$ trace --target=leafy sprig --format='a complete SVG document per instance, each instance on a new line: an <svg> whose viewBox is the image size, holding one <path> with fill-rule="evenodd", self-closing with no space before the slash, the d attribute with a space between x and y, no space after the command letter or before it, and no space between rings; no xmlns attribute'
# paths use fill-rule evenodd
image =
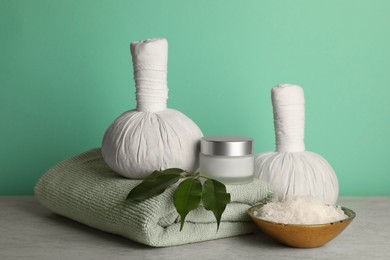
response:
<svg viewBox="0 0 390 260"><path fill-rule="evenodd" d="M180 231L182 230L185 222L185 219L189 212L199 207L202 202L205 209L213 212L217 222L217 231L218 231L222 215L225 210L227 204L230 203L230 194L226 192L226 188L224 184L216 180L203 176L198 173L188 172L184 170L176 168L171 168L161 171L155 171L150 175L144 179L141 183L131 190L127 197L127 199L134 201L142 201L156 196L161 194L170 186L176 183L181 179L184 179L177 187L173 195L173 199L174 205L180 217ZM203 184L200 180L202 178L206 180Z"/></svg>

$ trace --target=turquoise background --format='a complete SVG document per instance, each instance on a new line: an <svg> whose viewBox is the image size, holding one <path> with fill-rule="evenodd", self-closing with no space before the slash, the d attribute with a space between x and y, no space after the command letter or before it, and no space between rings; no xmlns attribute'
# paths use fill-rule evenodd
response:
<svg viewBox="0 0 390 260"><path fill-rule="evenodd" d="M129 45L131 41L154 37L166 37L169 42L169 107L182 111L198 123L205 135L243 135L255 138L255 152L274 150L274 137L270 89L278 83L295 83L304 87L306 99L306 148L327 158L338 174L341 195L390 195L389 149L390 145L390 1L327 0L287 1L211 0L191 1L174 0L166 1L108 1L0 0L0 117L2 121L0 129L0 195L30 194L37 179L47 170L61 160L100 145L105 129L121 113L135 107L135 94Z"/></svg>

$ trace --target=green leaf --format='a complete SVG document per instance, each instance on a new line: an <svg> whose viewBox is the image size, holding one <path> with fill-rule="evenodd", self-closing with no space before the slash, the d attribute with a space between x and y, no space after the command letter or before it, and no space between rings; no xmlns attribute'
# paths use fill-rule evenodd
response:
<svg viewBox="0 0 390 260"><path fill-rule="evenodd" d="M184 170L179 168L168 168L168 169L161 171L154 171L156 172L160 172L158 173L162 175L167 174L174 174L179 175L184 172Z"/></svg>
<svg viewBox="0 0 390 260"><path fill-rule="evenodd" d="M182 177L181 175L184 171L180 169L175 168L171 168L163 171L155 171L150 175L144 179L141 183L132 189L126 198L135 201L140 201L148 199L161 194L171 185L175 183Z"/></svg>
<svg viewBox="0 0 390 260"><path fill-rule="evenodd" d="M182 230L184 224L185 218L190 211L197 208L199 206L202 196L202 186L201 182L197 179L193 178L189 178L180 183L173 195L174 205L181 218L180 231Z"/></svg>
<svg viewBox="0 0 390 260"><path fill-rule="evenodd" d="M181 175L184 171L184 170L177 168L171 168L161 171L157 171L157 170L153 172L153 173L143 179L146 180L153 179L158 177L162 175L177 175L177 176Z"/></svg>
<svg viewBox="0 0 390 260"><path fill-rule="evenodd" d="M203 185L203 189L202 198L203 204L206 209L212 211L217 221L217 231L218 231L222 214L225 210L226 206L230 201L230 194L226 192L226 188L225 185L218 181L211 179L207 179Z"/></svg>

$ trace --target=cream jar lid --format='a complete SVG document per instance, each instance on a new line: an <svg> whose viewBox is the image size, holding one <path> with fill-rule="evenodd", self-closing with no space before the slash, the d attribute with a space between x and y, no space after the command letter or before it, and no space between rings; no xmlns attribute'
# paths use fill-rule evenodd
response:
<svg viewBox="0 0 390 260"><path fill-rule="evenodd" d="M216 156L244 156L253 154L253 139L244 137L236 136L209 136L201 138L201 145L200 150L202 154Z"/></svg>

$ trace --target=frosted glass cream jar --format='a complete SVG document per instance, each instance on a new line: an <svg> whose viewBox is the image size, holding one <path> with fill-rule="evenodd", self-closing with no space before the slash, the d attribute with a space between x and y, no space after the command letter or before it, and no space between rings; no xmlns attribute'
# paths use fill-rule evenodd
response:
<svg viewBox="0 0 390 260"><path fill-rule="evenodd" d="M215 179L225 184L242 184L251 182L253 180L254 172L253 140L251 138L232 136L210 136L201 138L200 151L200 173L204 176Z"/></svg>

